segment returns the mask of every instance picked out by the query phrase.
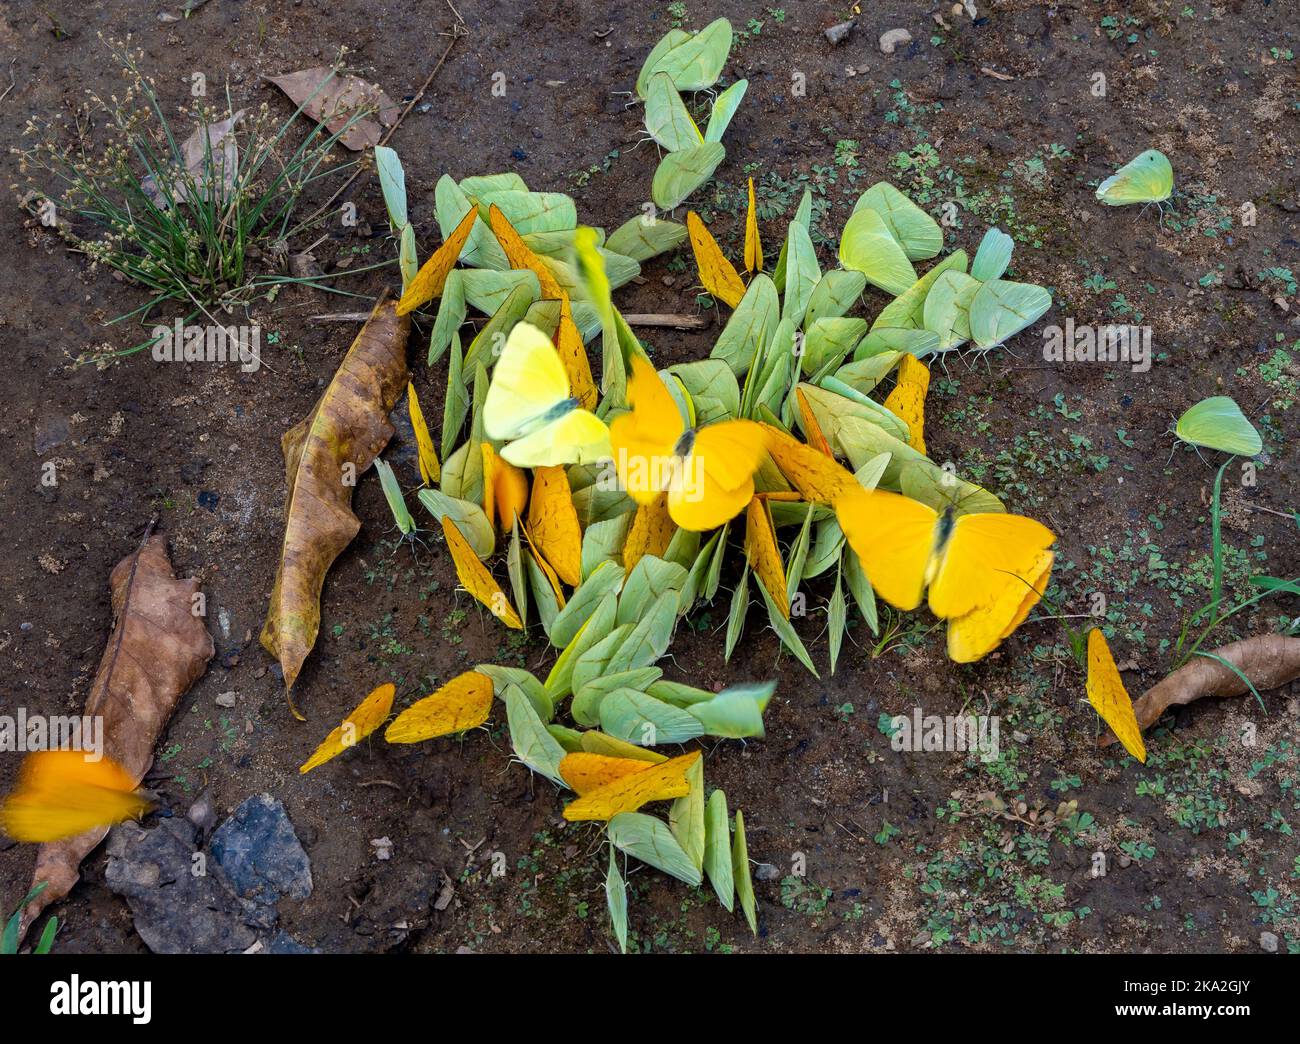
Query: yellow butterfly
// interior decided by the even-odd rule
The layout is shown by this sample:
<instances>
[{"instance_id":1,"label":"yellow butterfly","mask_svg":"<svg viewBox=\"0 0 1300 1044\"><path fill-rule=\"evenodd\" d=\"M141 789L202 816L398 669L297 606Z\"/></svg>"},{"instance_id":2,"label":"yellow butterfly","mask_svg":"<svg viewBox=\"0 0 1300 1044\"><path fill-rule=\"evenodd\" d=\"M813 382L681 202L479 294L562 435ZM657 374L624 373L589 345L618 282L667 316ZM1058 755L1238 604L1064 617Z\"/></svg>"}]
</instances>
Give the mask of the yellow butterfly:
<instances>
[{"instance_id":1,"label":"yellow butterfly","mask_svg":"<svg viewBox=\"0 0 1300 1044\"><path fill-rule=\"evenodd\" d=\"M958 505L947 505L942 512L904 496L879 490L851 489L836 500L837 517L851 547L856 552L876 592L897 609L910 610L918 606L928 586L928 606L936 616L949 621L948 654L956 662L971 662L989 653L1022 622L1044 591L1054 556L1049 549L1056 536L1033 518L1002 513L958 513Z\"/></svg>"},{"instance_id":2,"label":"yellow butterfly","mask_svg":"<svg viewBox=\"0 0 1300 1044\"><path fill-rule=\"evenodd\" d=\"M1087 652L1088 669L1086 687L1089 701L1102 719L1108 724L1124 747L1141 762L1145 763L1147 756L1140 726L1137 720L1133 703L1125 687L1104 635L1100 629L1094 628L1088 633Z\"/></svg>"},{"instance_id":3,"label":"yellow butterfly","mask_svg":"<svg viewBox=\"0 0 1300 1044\"><path fill-rule=\"evenodd\" d=\"M150 808L150 802L136 792L137 783L121 765L106 756L91 762L81 750L52 750L30 754L21 767L17 786L0 807L0 827L17 841L49 842L103 828L140 815Z\"/></svg>"},{"instance_id":4,"label":"yellow butterfly","mask_svg":"<svg viewBox=\"0 0 1300 1044\"><path fill-rule=\"evenodd\" d=\"M490 439L507 442L500 454L505 461L520 467L533 467L591 463L611 456L609 432L603 421L579 406L579 400L572 395L566 369L551 339L534 325L522 321L514 326L496 362L483 408L484 429Z\"/></svg>"},{"instance_id":5,"label":"yellow butterfly","mask_svg":"<svg viewBox=\"0 0 1300 1044\"><path fill-rule=\"evenodd\" d=\"M651 504L659 494L666 491L669 516L680 528L697 532L717 528L746 508L754 492L753 476L766 453L766 436L760 424L745 420L721 421L702 428L687 428L677 404L650 363L641 356L634 356L627 393L632 410L614 419L609 433L615 464L623 487L638 504Z\"/></svg>"}]
</instances>

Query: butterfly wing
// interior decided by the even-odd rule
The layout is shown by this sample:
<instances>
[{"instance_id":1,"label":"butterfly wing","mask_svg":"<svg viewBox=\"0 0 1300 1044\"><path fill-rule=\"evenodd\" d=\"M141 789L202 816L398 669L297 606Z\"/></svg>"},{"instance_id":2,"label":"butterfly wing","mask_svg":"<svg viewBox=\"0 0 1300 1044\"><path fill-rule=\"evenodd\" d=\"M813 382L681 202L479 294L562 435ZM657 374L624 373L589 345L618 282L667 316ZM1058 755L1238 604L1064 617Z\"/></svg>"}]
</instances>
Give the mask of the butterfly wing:
<instances>
[{"instance_id":1,"label":"butterfly wing","mask_svg":"<svg viewBox=\"0 0 1300 1044\"><path fill-rule=\"evenodd\" d=\"M1162 152L1153 149L1145 151L1102 182L1096 190L1096 198L1111 206L1139 203L1162 202L1171 195L1173 188L1173 171L1169 160Z\"/></svg>"},{"instance_id":2,"label":"butterfly wing","mask_svg":"<svg viewBox=\"0 0 1300 1044\"><path fill-rule=\"evenodd\" d=\"M500 456L514 466L533 468L572 464L590 464L612 456L610 432L605 423L589 411L574 408L520 438L508 443L501 449Z\"/></svg>"},{"instance_id":3,"label":"butterfly wing","mask_svg":"<svg viewBox=\"0 0 1300 1044\"><path fill-rule=\"evenodd\" d=\"M1054 557L1049 549L1040 553L1029 573L1024 577L1009 577L978 606L964 616L949 621L947 641L948 656L955 662L972 662L982 658L994 649L1023 622L1032 608L1040 599L1047 586Z\"/></svg>"},{"instance_id":4,"label":"butterfly wing","mask_svg":"<svg viewBox=\"0 0 1300 1044\"><path fill-rule=\"evenodd\" d=\"M939 515L929 506L903 496L885 491L849 490L836 500L836 512L841 527L850 545L857 555L874 589L888 603L901 610L912 610L920 603L925 584L927 569L933 553L935 528Z\"/></svg>"},{"instance_id":5,"label":"butterfly wing","mask_svg":"<svg viewBox=\"0 0 1300 1044\"><path fill-rule=\"evenodd\" d=\"M564 365L550 337L531 323L519 322L513 328L494 367L483 409L484 430L490 439L509 440L526 434L543 422L547 414L570 396L569 382Z\"/></svg>"},{"instance_id":6,"label":"butterfly wing","mask_svg":"<svg viewBox=\"0 0 1300 1044\"><path fill-rule=\"evenodd\" d=\"M976 513L958 516L953 522L951 534L939 553L939 560L929 588L929 606L936 616L946 619L961 617L996 597L1011 578L1025 578L1032 572L1041 553L1055 541L1055 534L1036 520L1022 516L999 513Z\"/></svg>"},{"instance_id":7,"label":"butterfly wing","mask_svg":"<svg viewBox=\"0 0 1300 1044\"><path fill-rule=\"evenodd\" d=\"M672 469L674 447L686 428L677 404L653 367L643 356L632 357L632 369L627 392L631 410L615 419L610 427L610 444L622 486L638 504L651 504L667 486Z\"/></svg>"},{"instance_id":8,"label":"butterfly wing","mask_svg":"<svg viewBox=\"0 0 1300 1044\"><path fill-rule=\"evenodd\" d=\"M1103 634L1099 629L1094 628L1088 634L1088 673L1086 687L1089 701L1100 716L1105 720L1128 751L1141 762L1146 762L1146 753L1144 743L1131 698L1128 694Z\"/></svg>"},{"instance_id":9,"label":"butterfly wing","mask_svg":"<svg viewBox=\"0 0 1300 1044\"><path fill-rule=\"evenodd\" d=\"M1179 438L1191 444L1234 454L1253 456L1259 454L1263 449L1260 435L1233 399L1227 396L1215 396L1204 400L1189 408L1179 419L1176 425L1176 433Z\"/></svg>"},{"instance_id":10,"label":"butterfly wing","mask_svg":"<svg viewBox=\"0 0 1300 1044\"><path fill-rule=\"evenodd\" d=\"M760 465L766 450L766 436L762 426L752 421L734 420L706 426L696 433L691 453L674 468L668 490L668 511L674 522L683 529L701 531L717 528L744 510L754 493L753 475Z\"/></svg>"},{"instance_id":11,"label":"butterfly wing","mask_svg":"<svg viewBox=\"0 0 1300 1044\"><path fill-rule=\"evenodd\" d=\"M21 768L17 787L0 808L0 825L8 835L19 841L49 842L107 827L143 813L151 804L135 792L136 783L122 767L108 757L89 762L82 750L52 750L31 753Z\"/></svg>"}]
</instances>

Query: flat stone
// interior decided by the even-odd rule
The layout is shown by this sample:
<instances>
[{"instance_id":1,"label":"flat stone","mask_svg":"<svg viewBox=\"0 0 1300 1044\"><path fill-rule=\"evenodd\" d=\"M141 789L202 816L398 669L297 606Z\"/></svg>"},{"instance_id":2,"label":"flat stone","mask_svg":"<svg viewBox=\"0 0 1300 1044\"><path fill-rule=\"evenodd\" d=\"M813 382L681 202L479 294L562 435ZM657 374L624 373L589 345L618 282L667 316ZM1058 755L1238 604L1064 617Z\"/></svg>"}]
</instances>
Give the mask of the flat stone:
<instances>
[{"instance_id":1,"label":"flat stone","mask_svg":"<svg viewBox=\"0 0 1300 1044\"><path fill-rule=\"evenodd\" d=\"M247 799L236 810L213 834L210 845L212 855L237 895L268 906L285 896L300 900L308 897L312 890L310 862L281 803L270 795L264 793Z\"/></svg>"}]
</instances>

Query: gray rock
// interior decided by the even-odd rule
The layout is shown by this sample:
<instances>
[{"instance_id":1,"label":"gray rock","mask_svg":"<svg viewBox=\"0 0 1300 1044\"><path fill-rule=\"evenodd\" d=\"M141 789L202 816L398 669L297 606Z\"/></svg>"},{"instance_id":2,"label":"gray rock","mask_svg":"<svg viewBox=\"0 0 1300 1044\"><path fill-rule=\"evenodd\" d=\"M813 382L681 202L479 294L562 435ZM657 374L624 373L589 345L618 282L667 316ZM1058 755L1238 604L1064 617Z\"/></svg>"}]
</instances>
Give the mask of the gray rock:
<instances>
[{"instance_id":1,"label":"gray rock","mask_svg":"<svg viewBox=\"0 0 1300 1044\"><path fill-rule=\"evenodd\" d=\"M260 933L275 922L275 912L235 897L215 875L203 873L203 860L195 860L196 827L186 819L175 817L163 820L156 829L146 830L131 821L117 826L109 836L106 881L109 888L126 899L141 939L154 953L239 953L255 943Z\"/></svg>"},{"instance_id":2,"label":"gray rock","mask_svg":"<svg viewBox=\"0 0 1300 1044\"><path fill-rule=\"evenodd\" d=\"M824 30L824 35L829 42L833 45L837 45L844 41L850 35L856 24L856 20L848 20L832 26Z\"/></svg>"},{"instance_id":3,"label":"gray rock","mask_svg":"<svg viewBox=\"0 0 1300 1044\"><path fill-rule=\"evenodd\" d=\"M285 896L299 900L307 898L312 890L310 862L281 803L270 795L264 793L247 799L236 810L213 834L210 845L211 852L236 894L243 898L270 905Z\"/></svg>"},{"instance_id":4,"label":"gray rock","mask_svg":"<svg viewBox=\"0 0 1300 1044\"><path fill-rule=\"evenodd\" d=\"M1259 942L1261 949L1272 954L1278 952L1279 944L1278 936L1274 932L1265 931L1260 934Z\"/></svg>"},{"instance_id":5,"label":"gray rock","mask_svg":"<svg viewBox=\"0 0 1300 1044\"><path fill-rule=\"evenodd\" d=\"M753 876L758 880L767 881L778 880L781 876L781 872L779 868L769 863L758 863L755 868Z\"/></svg>"}]
</instances>

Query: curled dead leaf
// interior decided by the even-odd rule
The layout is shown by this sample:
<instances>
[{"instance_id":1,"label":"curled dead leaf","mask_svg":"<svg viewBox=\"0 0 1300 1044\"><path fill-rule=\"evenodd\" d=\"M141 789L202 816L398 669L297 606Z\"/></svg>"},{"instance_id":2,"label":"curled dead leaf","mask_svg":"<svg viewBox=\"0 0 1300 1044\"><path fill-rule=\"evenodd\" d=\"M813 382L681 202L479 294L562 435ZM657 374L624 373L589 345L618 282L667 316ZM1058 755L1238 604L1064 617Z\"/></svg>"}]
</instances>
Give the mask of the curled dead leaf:
<instances>
[{"instance_id":1,"label":"curled dead leaf","mask_svg":"<svg viewBox=\"0 0 1300 1044\"><path fill-rule=\"evenodd\" d=\"M1196 657L1147 690L1133 705L1139 729L1150 728L1170 706L1185 705L1206 696L1223 697L1241 695L1249 690L1243 676L1260 692L1276 688L1300 677L1300 638L1279 634L1266 634L1245 639L1214 649L1205 655ZM1108 733L1099 738L1098 745L1103 747L1116 742L1115 736Z\"/></svg>"},{"instance_id":2,"label":"curled dead leaf","mask_svg":"<svg viewBox=\"0 0 1300 1044\"><path fill-rule=\"evenodd\" d=\"M149 535L138 550L120 561L109 576L114 625L83 712L103 719L103 751L138 785L152 765L154 748L179 699L205 671L215 649L198 607L199 580L175 578L163 536ZM79 878L79 864L105 837L109 828L101 827L79 835L40 845L32 885L47 881L47 887L24 911L20 928L20 938L43 909L67 895Z\"/></svg>"},{"instance_id":3,"label":"curled dead leaf","mask_svg":"<svg viewBox=\"0 0 1300 1044\"><path fill-rule=\"evenodd\" d=\"M396 315L393 299L385 292L357 336L331 382L309 415L282 437L288 492L281 560L261 638L262 645L280 661L288 694L316 640L320 621L319 598L328 569L361 527L350 506L357 477L370 465L395 432L388 418L408 381L405 351L410 320ZM289 696L290 707L297 718L304 720Z\"/></svg>"}]
</instances>

